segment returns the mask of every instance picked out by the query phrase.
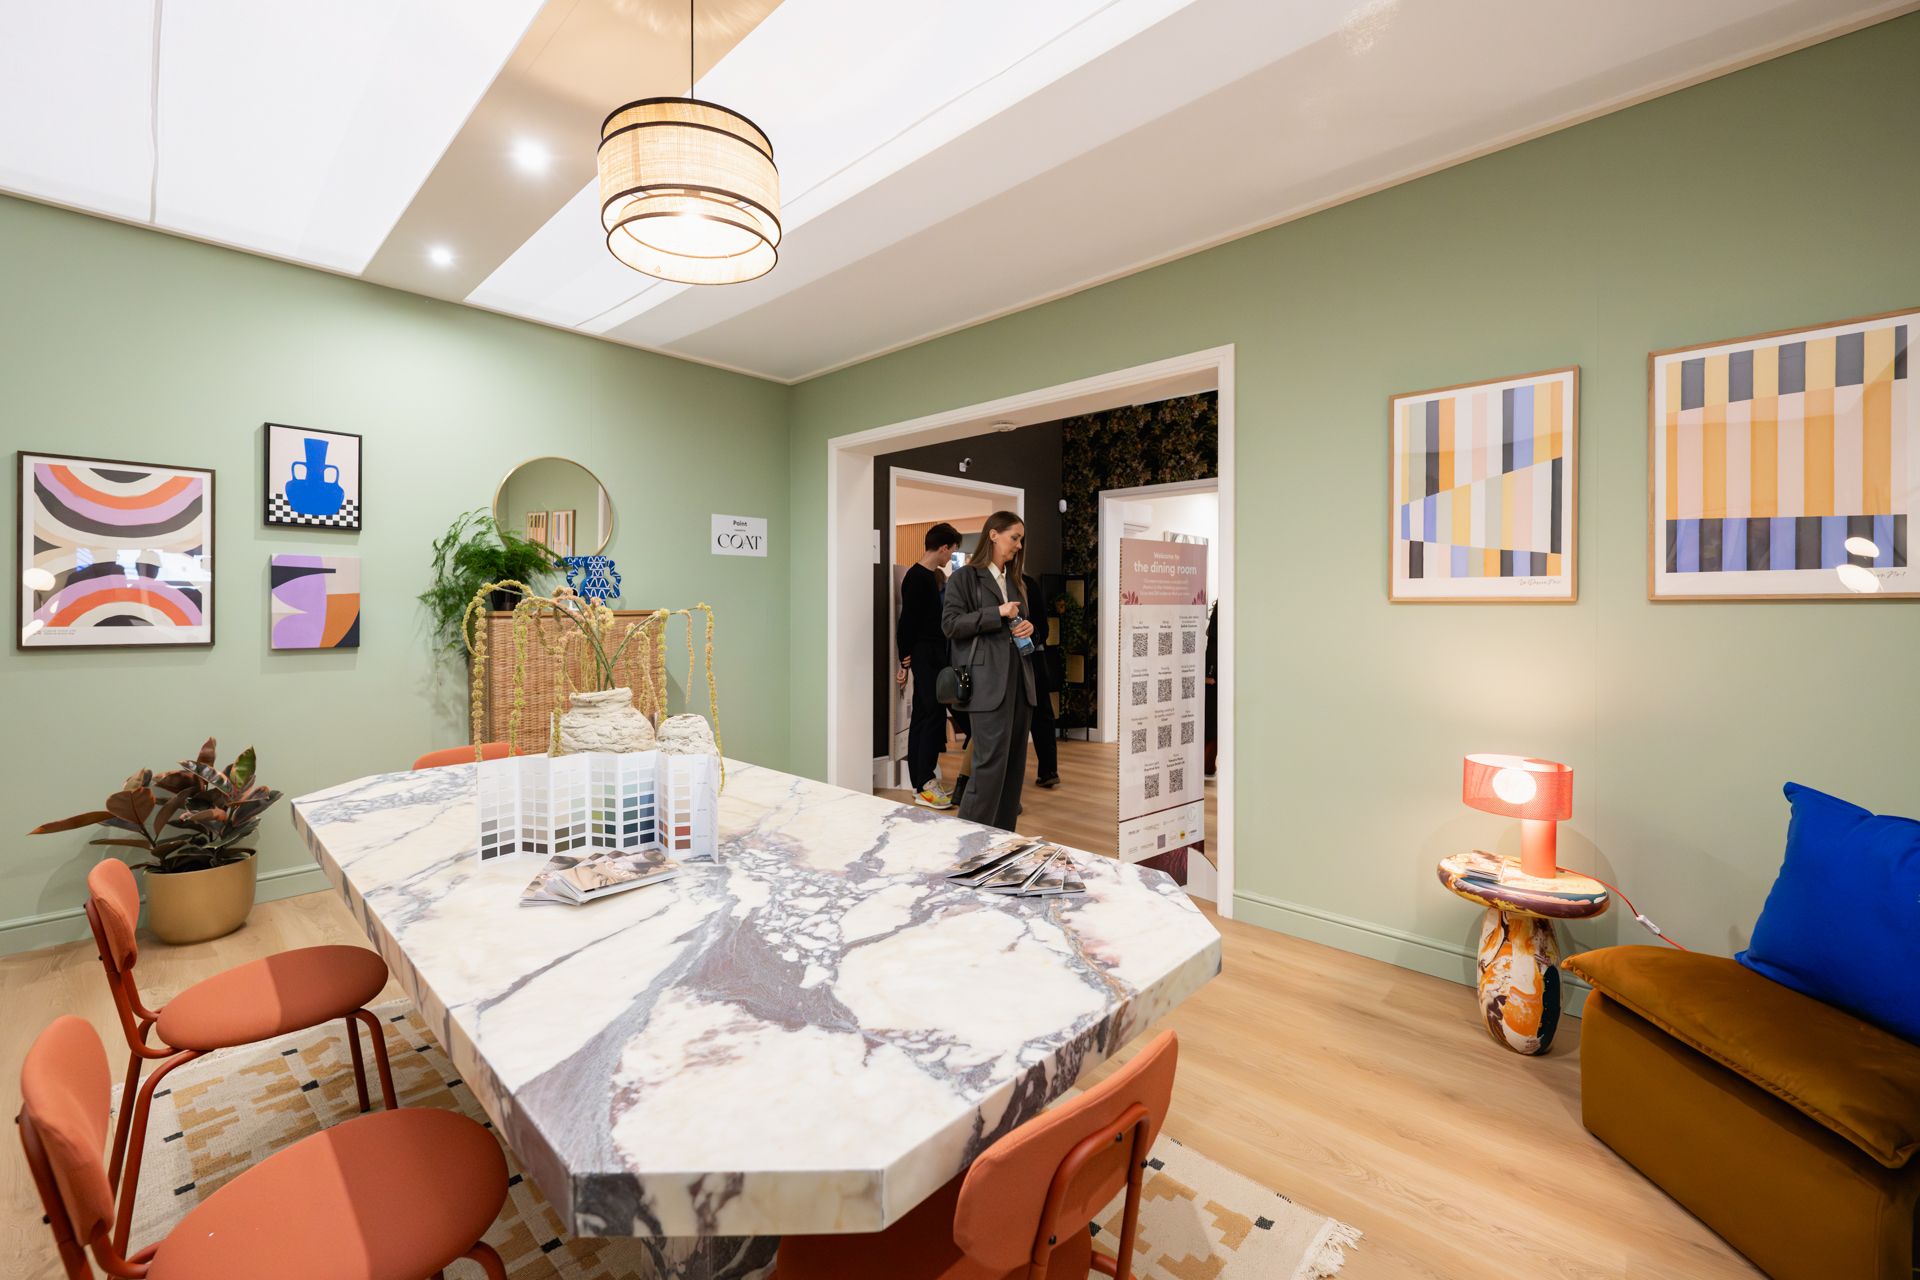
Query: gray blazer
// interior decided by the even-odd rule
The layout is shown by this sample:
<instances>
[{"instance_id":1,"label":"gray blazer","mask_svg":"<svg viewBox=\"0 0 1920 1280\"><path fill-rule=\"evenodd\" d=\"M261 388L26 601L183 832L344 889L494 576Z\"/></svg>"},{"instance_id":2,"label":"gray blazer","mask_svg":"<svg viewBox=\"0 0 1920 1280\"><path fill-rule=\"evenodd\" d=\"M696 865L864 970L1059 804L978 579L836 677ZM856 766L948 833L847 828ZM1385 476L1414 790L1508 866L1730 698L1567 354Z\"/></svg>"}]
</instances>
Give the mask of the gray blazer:
<instances>
[{"instance_id":1,"label":"gray blazer","mask_svg":"<svg viewBox=\"0 0 1920 1280\"><path fill-rule=\"evenodd\" d=\"M1005 703L1017 669L1025 700L1030 706L1038 703L1031 657L1020 655L1010 631L1011 621L998 614L999 606L1005 602L990 573L984 567L968 565L956 572L946 586L941 626L950 643L952 663L957 667L972 665L973 693L964 710L976 713L998 711ZM1030 615L1033 604L1027 601L1027 610Z\"/></svg>"}]
</instances>

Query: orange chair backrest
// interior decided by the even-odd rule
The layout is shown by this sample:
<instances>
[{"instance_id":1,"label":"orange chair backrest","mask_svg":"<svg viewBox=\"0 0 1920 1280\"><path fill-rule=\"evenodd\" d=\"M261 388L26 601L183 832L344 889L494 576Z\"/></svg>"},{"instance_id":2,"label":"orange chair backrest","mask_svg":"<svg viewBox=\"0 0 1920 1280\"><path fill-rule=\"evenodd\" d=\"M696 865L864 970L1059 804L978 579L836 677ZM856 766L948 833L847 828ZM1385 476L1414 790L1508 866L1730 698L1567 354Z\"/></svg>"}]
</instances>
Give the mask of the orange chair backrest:
<instances>
[{"instance_id":1,"label":"orange chair backrest","mask_svg":"<svg viewBox=\"0 0 1920 1280\"><path fill-rule=\"evenodd\" d=\"M1150 1147L1167 1113L1177 1064L1177 1037L1170 1031L1163 1033L1100 1085L1014 1129L975 1159L964 1180L955 1212L954 1240L974 1262L1003 1274L1026 1266L1031 1259L1044 1205L1057 1171L1074 1147L1090 1136L1118 1123L1136 1103L1151 1117L1144 1150ZM1126 1185L1131 1142L1108 1143L1069 1186L1058 1221L1085 1228Z\"/></svg>"},{"instance_id":2,"label":"orange chair backrest","mask_svg":"<svg viewBox=\"0 0 1920 1280\"><path fill-rule=\"evenodd\" d=\"M114 1221L114 1199L103 1156L108 1136L109 1101L112 1082L104 1046L89 1023L75 1015L64 1015L38 1036L26 1055L21 1074L22 1118L44 1154L60 1204L47 1204L50 1218L62 1207L77 1243L87 1243ZM55 1235L60 1236L60 1224L55 1220Z\"/></svg>"},{"instance_id":3,"label":"orange chair backrest","mask_svg":"<svg viewBox=\"0 0 1920 1280\"><path fill-rule=\"evenodd\" d=\"M138 957L136 930L140 907L138 890L131 868L117 859L109 858L96 865L88 874L88 888L111 963L122 972L132 969Z\"/></svg>"},{"instance_id":4,"label":"orange chair backrest","mask_svg":"<svg viewBox=\"0 0 1920 1280\"><path fill-rule=\"evenodd\" d=\"M475 760L474 747L468 745L431 751L418 757L412 767L414 771L469 763ZM503 742L489 742L481 746L481 758L487 760L499 759L515 753L510 744Z\"/></svg>"}]
</instances>

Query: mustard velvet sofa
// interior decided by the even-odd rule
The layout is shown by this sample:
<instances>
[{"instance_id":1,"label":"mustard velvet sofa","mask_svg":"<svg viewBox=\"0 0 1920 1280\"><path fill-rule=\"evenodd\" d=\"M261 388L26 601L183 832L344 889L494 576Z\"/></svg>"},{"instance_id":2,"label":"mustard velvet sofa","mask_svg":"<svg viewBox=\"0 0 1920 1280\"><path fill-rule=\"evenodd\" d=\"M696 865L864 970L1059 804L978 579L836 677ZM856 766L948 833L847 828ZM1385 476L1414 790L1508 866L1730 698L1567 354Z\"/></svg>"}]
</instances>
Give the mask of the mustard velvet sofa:
<instances>
[{"instance_id":1,"label":"mustard velvet sofa","mask_svg":"<svg viewBox=\"0 0 1920 1280\"><path fill-rule=\"evenodd\" d=\"M1585 1127L1776 1280L1914 1280L1920 1177L1920 1047L1751 971L1730 959L1650 946L1616 946L1572 956L1563 966L1593 985L1581 1025L1582 1110ZM1920 974L1889 974L1888 981L1918 981Z\"/></svg>"}]
</instances>

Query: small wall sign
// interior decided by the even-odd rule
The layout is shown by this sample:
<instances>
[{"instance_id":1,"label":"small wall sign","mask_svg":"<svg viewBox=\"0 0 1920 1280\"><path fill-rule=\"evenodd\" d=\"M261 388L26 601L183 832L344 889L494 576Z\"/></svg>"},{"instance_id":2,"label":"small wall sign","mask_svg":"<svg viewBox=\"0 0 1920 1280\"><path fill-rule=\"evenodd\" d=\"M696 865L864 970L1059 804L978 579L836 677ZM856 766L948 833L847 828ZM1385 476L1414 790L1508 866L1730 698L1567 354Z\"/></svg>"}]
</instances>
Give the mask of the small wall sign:
<instances>
[{"instance_id":1,"label":"small wall sign","mask_svg":"<svg viewBox=\"0 0 1920 1280\"><path fill-rule=\"evenodd\" d=\"M720 555L767 557L767 520L763 518L713 514L711 554Z\"/></svg>"}]
</instances>

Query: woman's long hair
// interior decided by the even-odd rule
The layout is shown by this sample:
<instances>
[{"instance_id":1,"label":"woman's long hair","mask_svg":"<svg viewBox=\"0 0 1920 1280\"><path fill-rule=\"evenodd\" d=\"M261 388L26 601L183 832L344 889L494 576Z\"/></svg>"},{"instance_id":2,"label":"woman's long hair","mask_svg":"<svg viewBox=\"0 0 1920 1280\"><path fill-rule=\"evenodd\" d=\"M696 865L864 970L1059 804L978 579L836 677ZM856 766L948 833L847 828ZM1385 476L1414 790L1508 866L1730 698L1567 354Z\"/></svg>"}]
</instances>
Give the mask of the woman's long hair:
<instances>
[{"instance_id":1,"label":"woman's long hair","mask_svg":"<svg viewBox=\"0 0 1920 1280\"><path fill-rule=\"evenodd\" d=\"M992 562L992 534L1002 532L1015 525L1024 526L1024 520L1018 514L1003 510L993 513L985 522L978 543L968 559L968 565L988 568ZM1024 544L1015 553L1004 569L1010 599L1018 598L1025 606L1024 569Z\"/></svg>"}]
</instances>

